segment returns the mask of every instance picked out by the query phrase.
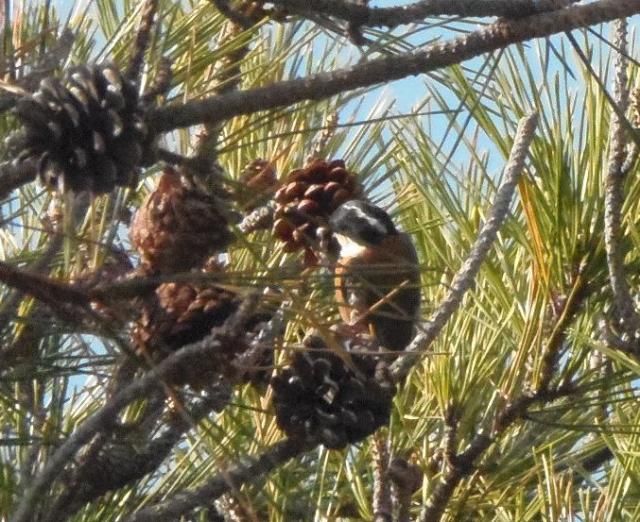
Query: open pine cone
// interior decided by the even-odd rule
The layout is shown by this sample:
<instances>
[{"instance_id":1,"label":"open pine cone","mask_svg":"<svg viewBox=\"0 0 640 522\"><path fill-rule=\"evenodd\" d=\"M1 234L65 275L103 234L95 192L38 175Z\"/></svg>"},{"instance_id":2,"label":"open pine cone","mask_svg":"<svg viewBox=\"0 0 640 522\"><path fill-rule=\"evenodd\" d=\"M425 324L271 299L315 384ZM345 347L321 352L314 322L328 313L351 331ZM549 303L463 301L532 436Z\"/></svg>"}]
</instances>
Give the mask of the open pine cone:
<instances>
[{"instance_id":1,"label":"open pine cone","mask_svg":"<svg viewBox=\"0 0 640 522\"><path fill-rule=\"evenodd\" d=\"M363 439L388 422L395 389L384 371L385 364L374 355L357 353L361 348L369 352L371 343L361 344L357 342L351 348L351 358L356 370L349 368L339 356L329 350L321 338L312 336L305 339L304 344L306 349L295 353L290 364L271 380L274 396L274 402L277 424L290 438L302 438L306 440L317 440L330 449L339 449Z\"/></svg>"},{"instance_id":2,"label":"open pine cone","mask_svg":"<svg viewBox=\"0 0 640 522\"><path fill-rule=\"evenodd\" d=\"M237 310L241 300L233 293L213 284L176 283L172 282L159 285L153 296L144 303L141 315L132 332L132 338L140 353L145 354L157 363L170 353L185 345L198 341L210 333L213 328L221 326ZM238 343L233 343L216 357L206 361L198 361L197 365L184 365L177 369L170 378L171 383L179 385L189 383L198 387L210 381L214 372L225 373L235 352L244 348ZM211 264L205 272L212 273L217 271Z\"/></svg>"},{"instance_id":3,"label":"open pine cone","mask_svg":"<svg viewBox=\"0 0 640 522\"><path fill-rule=\"evenodd\" d=\"M131 229L132 241L140 255L143 268L152 273L170 273L189 270L202 264L206 258L226 247L233 238L233 233L229 230L226 213L220 209L222 203L220 199L201 190L185 186L178 172L171 168L166 168L158 181L157 188L151 192L136 213Z\"/></svg>"},{"instance_id":4,"label":"open pine cone","mask_svg":"<svg viewBox=\"0 0 640 522\"><path fill-rule=\"evenodd\" d=\"M275 194L274 198L276 202L275 219L273 228L275 236L285 243L285 251L292 252L303 249L311 253L317 240L316 233L317 228L325 225L332 212L342 203L359 195L362 190L354 175L348 172L342 160L325 161L317 159L305 167L291 172L282 186Z\"/></svg>"},{"instance_id":5,"label":"open pine cone","mask_svg":"<svg viewBox=\"0 0 640 522\"><path fill-rule=\"evenodd\" d=\"M114 64L73 67L61 78L49 77L42 80L38 89L31 95L24 97L17 102L15 112L23 128L8 139L8 150L18 162L29 159L37 160L39 177L44 184L58 190L89 191L96 193L110 192L115 186L133 186L137 180L138 168L151 159L152 140L143 119L143 111L135 85L124 77Z\"/></svg>"},{"instance_id":6,"label":"open pine cone","mask_svg":"<svg viewBox=\"0 0 640 522\"><path fill-rule=\"evenodd\" d=\"M240 307L243 298L213 282L172 282L159 285L154 294L143 303L142 312L132 331L132 339L140 354L148 357L152 362L158 362L177 349L200 340L209 335L214 328L221 327ZM260 327L272 317L268 311L260 311L252 315L243 326L243 334L238 338L218 337L222 348L211 358L206 360L188 361L176 368L168 380L173 384L180 385L189 384L199 389L212 381L216 375L222 375L237 382L248 382L259 384L265 380L269 369L237 367L231 364L240 354L248 350ZM201 274L222 274L222 267L210 259ZM261 354L259 365L268 366L272 364L273 352L269 350Z\"/></svg>"}]
</instances>

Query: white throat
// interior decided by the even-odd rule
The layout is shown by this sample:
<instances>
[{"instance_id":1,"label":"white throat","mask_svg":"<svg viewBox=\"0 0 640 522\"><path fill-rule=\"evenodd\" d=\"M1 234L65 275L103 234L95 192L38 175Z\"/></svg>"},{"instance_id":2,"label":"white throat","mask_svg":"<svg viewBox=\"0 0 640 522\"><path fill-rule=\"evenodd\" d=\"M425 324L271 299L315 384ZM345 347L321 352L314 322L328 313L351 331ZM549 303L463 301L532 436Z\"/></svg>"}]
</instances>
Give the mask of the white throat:
<instances>
[{"instance_id":1,"label":"white throat","mask_svg":"<svg viewBox=\"0 0 640 522\"><path fill-rule=\"evenodd\" d=\"M334 235L336 239L340 245L340 256L347 258L357 257L363 254L368 247L366 245L359 243L353 239L345 235L336 233Z\"/></svg>"}]
</instances>

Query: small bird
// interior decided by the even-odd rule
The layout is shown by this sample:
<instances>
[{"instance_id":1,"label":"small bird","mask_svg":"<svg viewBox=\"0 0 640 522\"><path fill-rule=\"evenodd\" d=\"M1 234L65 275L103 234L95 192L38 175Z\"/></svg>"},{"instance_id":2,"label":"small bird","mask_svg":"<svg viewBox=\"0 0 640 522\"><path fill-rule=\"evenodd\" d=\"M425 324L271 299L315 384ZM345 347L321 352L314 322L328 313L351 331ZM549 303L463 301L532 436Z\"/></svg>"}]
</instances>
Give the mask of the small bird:
<instances>
[{"instance_id":1,"label":"small bird","mask_svg":"<svg viewBox=\"0 0 640 522\"><path fill-rule=\"evenodd\" d=\"M359 327L373 335L384 348L397 351L403 350L412 339L420 308L420 274L416 250L409 236L397 230L388 214L380 208L361 200L349 200L339 207L331 214L330 225L332 234L339 245L339 253L334 274L335 293L342 319L349 325Z\"/></svg>"}]
</instances>

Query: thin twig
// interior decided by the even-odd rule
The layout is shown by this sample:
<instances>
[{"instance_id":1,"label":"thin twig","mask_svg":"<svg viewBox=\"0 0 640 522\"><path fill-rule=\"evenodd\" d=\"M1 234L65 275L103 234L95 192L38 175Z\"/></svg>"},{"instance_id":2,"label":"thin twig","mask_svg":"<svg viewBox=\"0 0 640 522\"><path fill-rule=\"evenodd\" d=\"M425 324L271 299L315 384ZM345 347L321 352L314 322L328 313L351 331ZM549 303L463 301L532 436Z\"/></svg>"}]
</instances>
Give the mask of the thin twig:
<instances>
[{"instance_id":1,"label":"thin twig","mask_svg":"<svg viewBox=\"0 0 640 522\"><path fill-rule=\"evenodd\" d=\"M146 0L141 7L141 15L140 20L136 34L131 57L126 73L127 78L137 84L139 83L143 67L145 54L147 50L151 32L154 23L154 19L158 5L158 0Z\"/></svg>"},{"instance_id":2,"label":"thin twig","mask_svg":"<svg viewBox=\"0 0 640 522\"><path fill-rule=\"evenodd\" d=\"M241 64L250 51L249 45L253 34L248 30L255 26L255 22L229 6L228 0L212 0L215 5L228 20L220 34L217 47L221 49L227 46L231 46L231 50L218 61L214 74L216 85L213 91L217 96L237 91L241 85L242 79ZM220 134L222 130L222 121L205 123L203 131L200 135L197 143L196 158L207 163L214 163L217 159ZM238 46L235 41L239 39L245 40Z\"/></svg>"},{"instance_id":3,"label":"thin twig","mask_svg":"<svg viewBox=\"0 0 640 522\"><path fill-rule=\"evenodd\" d=\"M374 481L373 486L373 500L374 522L390 522L392 519L392 508L390 482L388 474L389 462L389 450L386 430L379 430L372 436L373 462L374 469L373 474Z\"/></svg>"},{"instance_id":4,"label":"thin twig","mask_svg":"<svg viewBox=\"0 0 640 522\"><path fill-rule=\"evenodd\" d=\"M630 294L624 267L624 253L620 242L622 238L621 223L622 209L624 198L622 169L626 154L626 132L618 112L614 111L611 116L609 161L605 181L605 200L604 227L605 247L612 291L616 308L615 312L619 317L618 322L623 330L629 337L634 338L640 326L640 318L635 310L633 300ZM626 112L629 104L629 94L627 72L627 61L625 57L627 46L627 23L624 18L615 23L615 44L620 50L616 55L614 85L614 97L620 111Z\"/></svg>"},{"instance_id":5,"label":"thin twig","mask_svg":"<svg viewBox=\"0 0 640 522\"><path fill-rule=\"evenodd\" d=\"M492 207L465 262L452 281L450 292L438 307L428 323L423 328L421 333L417 335L406 350L407 355L399 359L392 365L391 370L396 381L402 380L424 351L425 352L460 304L464 295L472 285L481 265L489 251L508 213L512 197L523 169L528 152L538 121L537 113L533 113L520 120L509 159L505 167L505 180L497 193Z\"/></svg>"},{"instance_id":6,"label":"thin twig","mask_svg":"<svg viewBox=\"0 0 640 522\"><path fill-rule=\"evenodd\" d=\"M289 105L306 100L321 100L346 91L365 87L443 68L486 53L535 38L584 27L640 13L640 0L600 0L595 2L514 20L501 20L462 37L442 43L436 43L408 54L367 61L351 68L322 73L299 79L276 83L269 86L195 100L182 104L173 104L150 111L148 121L154 132L164 132L178 128L209 122L221 121L239 115Z\"/></svg>"},{"instance_id":7,"label":"thin twig","mask_svg":"<svg viewBox=\"0 0 640 522\"><path fill-rule=\"evenodd\" d=\"M312 449L311 445L289 439L285 439L269 447L257 457L249 458L246 463L239 463L230 469L220 472L210 479L202 486L193 490L176 494L170 500L145 508L129 517L125 522L151 522L174 521L180 519L181 515L185 514L197 507L209 504L225 493L238 489L241 485L255 482L274 469L301 454Z\"/></svg>"}]
</instances>

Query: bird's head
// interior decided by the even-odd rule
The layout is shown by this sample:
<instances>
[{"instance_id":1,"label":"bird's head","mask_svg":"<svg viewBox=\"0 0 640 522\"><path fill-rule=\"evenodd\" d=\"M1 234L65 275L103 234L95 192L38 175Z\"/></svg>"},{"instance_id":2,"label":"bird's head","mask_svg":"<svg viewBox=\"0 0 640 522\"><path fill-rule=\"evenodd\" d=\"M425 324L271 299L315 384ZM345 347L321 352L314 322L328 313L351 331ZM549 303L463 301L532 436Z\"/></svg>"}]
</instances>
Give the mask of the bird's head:
<instances>
[{"instance_id":1,"label":"bird's head","mask_svg":"<svg viewBox=\"0 0 640 522\"><path fill-rule=\"evenodd\" d=\"M340 246L340 254L344 257L355 257L368 248L377 246L390 236L398 235L398 232L388 214L380 208L361 200L352 200L344 203L333 212L330 219L330 227L334 237Z\"/></svg>"}]
</instances>

